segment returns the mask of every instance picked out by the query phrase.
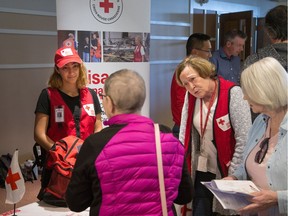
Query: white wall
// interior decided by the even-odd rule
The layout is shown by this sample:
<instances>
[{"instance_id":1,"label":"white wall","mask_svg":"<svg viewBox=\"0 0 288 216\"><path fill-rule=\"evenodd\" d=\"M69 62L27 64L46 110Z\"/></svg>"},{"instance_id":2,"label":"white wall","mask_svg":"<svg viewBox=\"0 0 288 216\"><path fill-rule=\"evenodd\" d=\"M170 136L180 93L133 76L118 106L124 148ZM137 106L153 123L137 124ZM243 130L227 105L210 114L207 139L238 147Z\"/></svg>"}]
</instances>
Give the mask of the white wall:
<instances>
[{"instance_id":1,"label":"white wall","mask_svg":"<svg viewBox=\"0 0 288 216\"><path fill-rule=\"evenodd\" d=\"M53 69L53 62L54 52L57 47L56 6L55 0L7 0L2 0L0 6L0 45L1 49L0 56L0 99L1 103L0 110L0 117L1 121L0 128L0 155L8 153L13 154L14 149L19 148L19 161L31 158L32 154L32 147L34 143L33 137L34 113L36 102L41 90L46 87L48 79Z\"/></svg>"}]
</instances>

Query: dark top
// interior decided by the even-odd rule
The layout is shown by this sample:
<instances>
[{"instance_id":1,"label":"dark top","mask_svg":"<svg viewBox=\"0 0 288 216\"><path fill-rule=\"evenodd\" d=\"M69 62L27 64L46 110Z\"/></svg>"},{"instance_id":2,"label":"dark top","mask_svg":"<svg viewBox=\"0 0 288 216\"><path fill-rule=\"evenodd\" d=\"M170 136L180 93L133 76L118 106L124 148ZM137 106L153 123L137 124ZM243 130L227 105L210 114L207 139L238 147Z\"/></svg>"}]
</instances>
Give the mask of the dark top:
<instances>
[{"instance_id":1,"label":"dark top","mask_svg":"<svg viewBox=\"0 0 288 216\"><path fill-rule=\"evenodd\" d=\"M45 89L43 89L38 99L35 111L35 113L40 113L47 114L49 117L51 112L50 109L50 102L47 90ZM72 113L74 113L75 106L80 107L80 95L76 96L77 97L72 97L66 94L59 90L58 90L62 97L65 102L70 109ZM88 88L93 97L95 114L97 115L98 114L102 112L99 100L94 90Z\"/></svg>"}]
</instances>

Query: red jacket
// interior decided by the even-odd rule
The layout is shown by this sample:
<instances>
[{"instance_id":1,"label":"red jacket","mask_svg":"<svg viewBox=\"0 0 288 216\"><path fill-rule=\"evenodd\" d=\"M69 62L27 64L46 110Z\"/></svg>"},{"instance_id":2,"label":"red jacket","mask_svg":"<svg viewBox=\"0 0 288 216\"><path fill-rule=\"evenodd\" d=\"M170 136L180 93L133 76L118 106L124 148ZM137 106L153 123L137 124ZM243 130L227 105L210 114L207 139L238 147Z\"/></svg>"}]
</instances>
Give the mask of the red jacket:
<instances>
[{"instance_id":1,"label":"red jacket","mask_svg":"<svg viewBox=\"0 0 288 216\"><path fill-rule=\"evenodd\" d=\"M224 78L219 78L218 99L213 119L213 135L214 139L212 141L216 147L217 151L217 156L218 164L222 177L228 176L228 170L230 162L232 159L235 147L236 141L234 137L234 131L231 125L227 130L221 128L225 122L223 117L228 116L229 120L230 120L229 110L230 90L235 84L235 83L222 79ZM191 141L191 133L193 122L193 115L195 106L196 98L189 93L188 117L186 126L186 130L184 143L185 149L189 156L191 157L191 148L190 149ZM188 167L191 167L191 158L188 161Z\"/></svg>"},{"instance_id":2,"label":"red jacket","mask_svg":"<svg viewBox=\"0 0 288 216\"><path fill-rule=\"evenodd\" d=\"M175 73L174 73L171 84L170 94L171 100L171 110L173 118L174 123L180 127L182 109L184 102L184 101L186 90L184 87L178 85L176 81L176 77Z\"/></svg>"},{"instance_id":3,"label":"red jacket","mask_svg":"<svg viewBox=\"0 0 288 216\"><path fill-rule=\"evenodd\" d=\"M52 88L48 88L48 93L50 101L50 105L51 113L49 123L49 127L47 133L50 138L55 142L69 135L77 136L75 118L74 120L73 114L65 102L60 94L57 89ZM84 140L90 135L94 132L96 118L93 100L93 98L87 87L80 90L80 119L78 120L78 124L80 128L80 138ZM57 107L65 111L61 112L64 114L64 122L56 122L56 111Z\"/></svg>"}]
</instances>

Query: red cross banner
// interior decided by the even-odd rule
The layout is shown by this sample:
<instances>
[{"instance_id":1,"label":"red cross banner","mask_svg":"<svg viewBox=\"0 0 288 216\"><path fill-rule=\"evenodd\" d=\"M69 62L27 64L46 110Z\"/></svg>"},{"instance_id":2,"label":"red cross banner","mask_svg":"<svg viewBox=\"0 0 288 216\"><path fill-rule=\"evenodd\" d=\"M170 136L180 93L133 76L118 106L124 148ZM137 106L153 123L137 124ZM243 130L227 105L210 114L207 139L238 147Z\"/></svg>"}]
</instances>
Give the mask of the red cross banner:
<instances>
[{"instance_id":1,"label":"red cross banner","mask_svg":"<svg viewBox=\"0 0 288 216\"><path fill-rule=\"evenodd\" d=\"M150 56L150 0L56 0L57 23L58 37L58 47L62 46L69 40L69 45L74 46L83 61L87 69L88 87L92 88L97 94L103 93L103 85L106 79L111 73L124 68L135 70L144 78L146 85L146 99L142 111L142 115L149 116L149 96L150 66L149 62ZM102 114L103 121L105 118L105 113ZM102 101L101 97L98 98Z\"/></svg>"},{"instance_id":2,"label":"red cross banner","mask_svg":"<svg viewBox=\"0 0 288 216\"><path fill-rule=\"evenodd\" d=\"M23 197L25 192L25 188L24 179L22 175L18 161L18 150L15 150L11 163L10 167L7 174L5 184L7 196L6 194L6 203L9 204L15 204L19 202Z\"/></svg>"}]
</instances>

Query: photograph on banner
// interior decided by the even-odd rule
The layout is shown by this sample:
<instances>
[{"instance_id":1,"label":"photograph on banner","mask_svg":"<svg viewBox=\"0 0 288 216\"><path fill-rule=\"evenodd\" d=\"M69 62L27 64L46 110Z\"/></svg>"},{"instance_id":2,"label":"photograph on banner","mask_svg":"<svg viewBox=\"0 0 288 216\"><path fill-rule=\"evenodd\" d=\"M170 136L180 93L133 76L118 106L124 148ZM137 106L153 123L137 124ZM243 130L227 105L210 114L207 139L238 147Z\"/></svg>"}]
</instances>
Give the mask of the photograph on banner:
<instances>
[{"instance_id":1,"label":"photograph on banner","mask_svg":"<svg viewBox=\"0 0 288 216\"><path fill-rule=\"evenodd\" d=\"M101 62L102 56L102 49L101 32L99 31L86 31L60 30L62 31L58 31L58 47L64 46L69 47L73 47L78 53L83 62L90 62L97 63Z\"/></svg>"},{"instance_id":2,"label":"photograph on banner","mask_svg":"<svg viewBox=\"0 0 288 216\"><path fill-rule=\"evenodd\" d=\"M101 36L100 38L101 32L94 31L96 32L91 32L91 47L90 52L91 58L91 62L101 62L102 57L102 53L101 46L102 48L101 41Z\"/></svg>"},{"instance_id":3,"label":"photograph on banner","mask_svg":"<svg viewBox=\"0 0 288 216\"><path fill-rule=\"evenodd\" d=\"M83 62L101 62L102 56L101 57L102 53L101 46L102 48L101 41L101 32L95 31L79 31L77 32L78 46L78 53L81 58L82 58Z\"/></svg>"},{"instance_id":4,"label":"photograph on banner","mask_svg":"<svg viewBox=\"0 0 288 216\"><path fill-rule=\"evenodd\" d=\"M75 48L73 49L78 50L78 48L77 35L75 30L66 30L62 31L58 31L58 46L59 48L63 46L70 47Z\"/></svg>"},{"instance_id":5,"label":"photograph on banner","mask_svg":"<svg viewBox=\"0 0 288 216\"><path fill-rule=\"evenodd\" d=\"M134 33L128 32L103 32L103 58L104 62L149 62L150 37L150 33L145 33L141 32L137 33L133 32Z\"/></svg>"}]
</instances>

